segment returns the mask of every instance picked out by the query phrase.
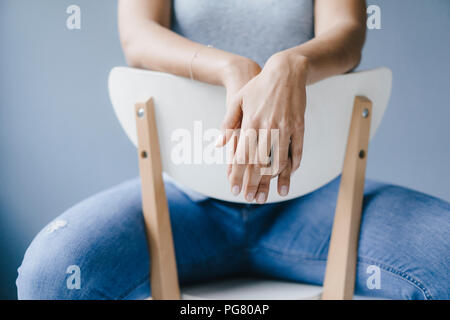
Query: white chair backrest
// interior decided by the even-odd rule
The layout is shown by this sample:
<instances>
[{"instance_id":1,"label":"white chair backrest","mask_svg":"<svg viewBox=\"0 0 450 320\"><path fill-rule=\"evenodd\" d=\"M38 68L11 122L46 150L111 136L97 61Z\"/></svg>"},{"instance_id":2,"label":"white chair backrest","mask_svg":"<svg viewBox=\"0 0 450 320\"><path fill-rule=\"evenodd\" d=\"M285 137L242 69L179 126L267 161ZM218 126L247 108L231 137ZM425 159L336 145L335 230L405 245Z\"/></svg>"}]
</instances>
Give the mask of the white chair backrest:
<instances>
[{"instance_id":1,"label":"white chair backrest","mask_svg":"<svg viewBox=\"0 0 450 320\"><path fill-rule=\"evenodd\" d=\"M110 98L116 114L124 130L132 142L137 145L137 138L135 116L135 104L153 98L163 166L164 172L181 184L210 197L233 202L246 202L241 194L238 198L232 195L226 173L226 167L225 156L216 159L212 155L220 156L220 152L214 149L216 137L225 113L225 91L223 87L215 86L168 74L116 66L111 72L109 78L109 88ZM361 95L371 100L373 104L371 128L371 138L375 134L387 106L391 91L392 73L386 67L372 70L336 76L307 87L307 100L303 154L301 165L291 178L290 194L286 197L280 197L272 186L267 202L277 202L301 196L317 189L329 182L341 173L354 100L355 96Z\"/></svg>"}]
</instances>

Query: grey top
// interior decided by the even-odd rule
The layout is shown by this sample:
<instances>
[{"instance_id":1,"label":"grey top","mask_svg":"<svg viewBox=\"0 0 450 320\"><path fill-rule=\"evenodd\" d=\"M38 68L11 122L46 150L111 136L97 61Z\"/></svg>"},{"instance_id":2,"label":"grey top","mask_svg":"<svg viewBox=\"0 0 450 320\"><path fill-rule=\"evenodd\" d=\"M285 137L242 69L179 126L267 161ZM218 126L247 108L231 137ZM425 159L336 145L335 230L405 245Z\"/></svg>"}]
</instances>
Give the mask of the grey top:
<instances>
[{"instance_id":1,"label":"grey top","mask_svg":"<svg viewBox=\"0 0 450 320\"><path fill-rule=\"evenodd\" d=\"M179 34L194 41L241 55L252 59L263 66L268 58L275 53L298 45L305 42L313 37L313 9L314 5L313 0L173 0L172 29Z\"/></svg>"},{"instance_id":2,"label":"grey top","mask_svg":"<svg viewBox=\"0 0 450 320\"><path fill-rule=\"evenodd\" d=\"M172 0L172 30L181 35L194 41L243 56L250 58L263 66L268 58L278 52L298 45L305 42L313 37L313 9L314 5L313 0ZM208 198L179 184L165 175L165 179L174 183L180 188L194 201L200 201Z\"/></svg>"}]
</instances>

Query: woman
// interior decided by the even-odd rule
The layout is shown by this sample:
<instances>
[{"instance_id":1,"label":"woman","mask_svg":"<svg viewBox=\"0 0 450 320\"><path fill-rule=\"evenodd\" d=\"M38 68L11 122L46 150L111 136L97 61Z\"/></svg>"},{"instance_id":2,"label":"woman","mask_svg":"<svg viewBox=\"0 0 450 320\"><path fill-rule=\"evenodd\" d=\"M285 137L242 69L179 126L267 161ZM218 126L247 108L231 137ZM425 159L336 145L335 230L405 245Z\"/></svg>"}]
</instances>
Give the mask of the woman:
<instances>
[{"instance_id":1,"label":"woman","mask_svg":"<svg viewBox=\"0 0 450 320\"><path fill-rule=\"evenodd\" d=\"M289 193L289 176L299 167L301 160L306 97L305 86L330 76L347 72L358 65L365 37L365 2L361 0L267 0L251 1L233 0L219 1L197 0L120 0L119 5L120 34L126 58L131 66L167 72L226 87L227 93L227 113L223 123L224 135L218 142L219 148L231 139L230 129L280 129L279 169L276 173L278 193L283 196ZM180 281L184 283L204 281L239 274L261 275L315 284L322 284L339 181L335 181L306 196L276 204L265 204L271 176L261 175L257 164L246 164L250 152L238 141L235 160L229 168L230 191L237 195L242 192L250 204L235 204L202 197L165 179ZM17 282L19 299L138 299L150 296L148 278L149 260L141 211L140 181L135 179L92 197L70 209L37 235L25 254ZM357 269L356 294L402 299L449 299L449 255L450 205L444 201L400 187L366 181ZM380 287L375 289L367 284L373 265L381 270ZM73 284L68 273L78 271L78 282Z\"/></svg>"}]
</instances>

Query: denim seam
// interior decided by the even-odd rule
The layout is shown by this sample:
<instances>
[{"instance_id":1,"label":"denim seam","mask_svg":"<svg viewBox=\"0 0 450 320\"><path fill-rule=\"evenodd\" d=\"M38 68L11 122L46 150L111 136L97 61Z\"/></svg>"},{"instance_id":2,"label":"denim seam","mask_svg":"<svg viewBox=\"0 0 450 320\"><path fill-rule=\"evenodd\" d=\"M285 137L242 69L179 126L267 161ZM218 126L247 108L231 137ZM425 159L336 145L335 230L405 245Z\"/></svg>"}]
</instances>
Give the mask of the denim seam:
<instances>
[{"instance_id":1,"label":"denim seam","mask_svg":"<svg viewBox=\"0 0 450 320\"><path fill-rule=\"evenodd\" d=\"M288 253L270 245L265 245L260 247L267 249L274 252L281 254L285 254L293 256L296 255L300 256L305 259L323 260L327 260L325 259L317 257L319 256L312 255L305 251L297 250L299 251L296 250L294 254L290 253ZM254 247L253 248L249 248L249 251L256 250L261 250L260 248Z\"/></svg>"},{"instance_id":2,"label":"denim seam","mask_svg":"<svg viewBox=\"0 0 450 320\"><path fill-rule=\"evenodd\" d=\"M370 263L378 266L383 269L383 270L399 277L399 278L412 284L420 290L426 299L433 300L433 298L428 289L426 289L420 281L406 273L398 270L393 267L386 264L375 261L375 260L360 256L358 256L358 260L363 263ZM303 255L294 256L294 255L274 249L270 247L264 247L264 249L270 250L272 254L276 254L285 258L291 259L293 258L303 260L320 261L325 262L328 260L315 257ZM261 248L253 248L248 251L261 251Z\"/></svg>"},{"instance_id":3,"label":"denim seam","mask_svg":"<svg viewBox=\"0 0 450 320\"><path fill-rule=\"evenodd\" d=\"M146 275L139 281L137 285L133 286L132 288L128 290L117 298L119 300L125 299L126 298L136 289L148 280L149 280L150 276L151 275Z\"/></svg>"},{"instance_id":4,"label":"denim seam","mask_svg":"<svg viewBox=\"0 0 450 320\"><path fill-rule=\"evenodd\" d=\"M105 298L105 300L112 300L114 299L107 294L101 290L96 288L93 288L92 290L93 292L97 292L97 293Z\"/></svg>"},{"instance_id":5,"label":"denim seam","mask_svg":"<svg viewBox=\"0 0 450 320\"><path fill-rule=\"evenodd\" d=\"M193 263L188 266L190 267L194 267L199 265L209 267L207 266L213 265L217 258L227 259L229 257L236 255L236 252L240 252L243 258L245 255L245 249L243 250L239 247L237 247L231 250L235 252L233 252L224 256L218 255L213 256L209 261L200 263L200 262ZM118 299L123 299L130 295L133 291L144 283L148 280L150 275L145 275L136 285L131 288L121 295L120 295ZM203 205L208 202L212 205L219 210L223 211L220 206L216 206L215 202L209 200L214 200L211 198L206 198L206 199L196 202L199 205ZM182 192L184 197L190 198L186 193ZM187 266L184 263L183 266ZM182 265L178 265L178 267L180 266Z\"/></svg>"},{"instance_id":6,"label":"denim seam","mask_svg":"<svg viewBox=\"0 0 450 320\"><path fill-rule=\"evenodd\" d=\"M231 253L224 256L217 255L213 256L211 260L208 261L203 263L197 262L190 264L184 264L184 266L189 265L190 267L194 267L199 265L208 267L209 266L213 265L216 260L214 259L220 257L226 260L227 258L232 256L236 254L233 252ZM144 283L148 280L149 280L150 275L145 275L137 284L127 291L119 296L117 299L123 299L130 295L133 291ZM178 265L178 269L180 265Z\"/></svg>"},{"instance_id":7,"label":"denim seam","mask_svg":"<svg viewBox=\"0 0 450 320\"><path fill-rule=\"evenodd\" d=\"M412 276L393 267L387 264L379 262L367 257L359 256L358 258L362 263L364 259L365 260L367 264L373 264L378 266L384 270L393 274L394 274L411 283L419 289L420 289L427 300L432 300L434 299L429 290L424 286L422 281L416 277L416 278L412 277Z\"/></svg>"}]
</instances>

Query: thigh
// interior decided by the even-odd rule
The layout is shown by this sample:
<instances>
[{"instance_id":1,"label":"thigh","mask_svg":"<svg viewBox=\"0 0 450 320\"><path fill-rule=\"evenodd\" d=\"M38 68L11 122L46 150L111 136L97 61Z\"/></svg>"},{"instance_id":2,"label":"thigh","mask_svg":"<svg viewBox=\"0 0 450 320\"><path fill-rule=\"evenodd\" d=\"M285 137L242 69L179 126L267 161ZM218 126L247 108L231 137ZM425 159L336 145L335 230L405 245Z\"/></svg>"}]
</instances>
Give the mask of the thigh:
<instances>
[{"instance_id":1,"label":"thigh","mask_svg":"<svg viewBox=\"0 0 450 320\"><path fill-rule=\"evenodd\" d=\"M17 281L19 299L109 299L142 298L149 295L149 258L141 206L140 182L136 179L94 196L73 207L52 222L38 234L26 252ZM169 205L179 277L181 282L197 281L232 272L237 268L239 258L234 247L240 244L232 242L233 236L222 225L225 213L221 215L210 214L211 205L210 201L195 202L171 183L165 184ZM78 271L78 279L73 278Z\"/></svg>"},{"instance_id":2,"label":"thigh","mask_svg":"<svg viewBox=\"0 0 450 320\"><path fill-rule=\"evenodd\" d=\"M404 188L375 182L368 180L366 184L358 254L357 275L355 290L359 294L379 296L390 298L448 298L449 289L449 255L450 249L448 241L450 226L450 206L447 202ZM261 273L308 283L321 284L323 280L339 184L339 180L335 180L326 186L306 196L280 204L276 218L266 232L260 236L252 251L252 256L256 270Z\"/></svg>"}]
</instances>

